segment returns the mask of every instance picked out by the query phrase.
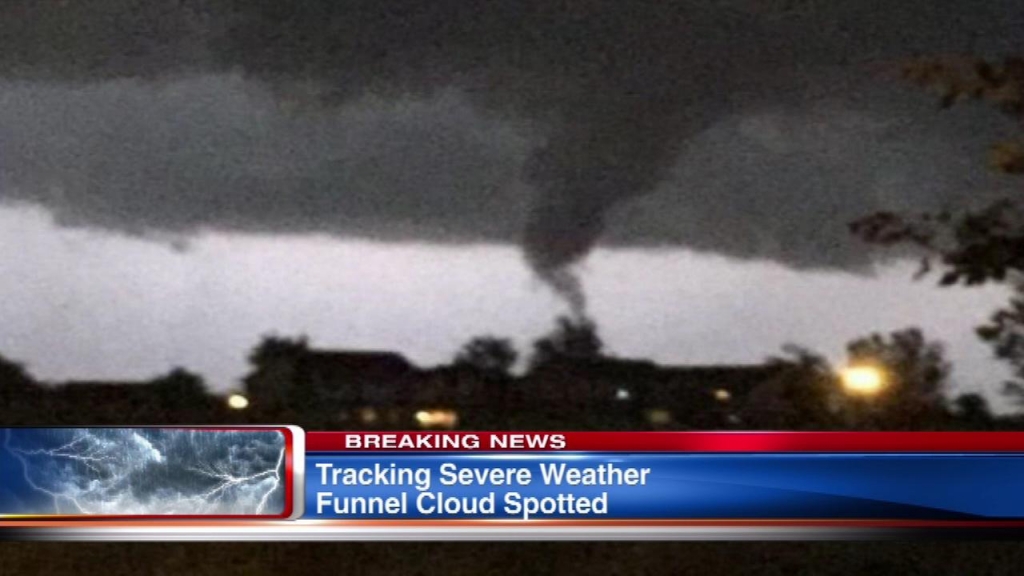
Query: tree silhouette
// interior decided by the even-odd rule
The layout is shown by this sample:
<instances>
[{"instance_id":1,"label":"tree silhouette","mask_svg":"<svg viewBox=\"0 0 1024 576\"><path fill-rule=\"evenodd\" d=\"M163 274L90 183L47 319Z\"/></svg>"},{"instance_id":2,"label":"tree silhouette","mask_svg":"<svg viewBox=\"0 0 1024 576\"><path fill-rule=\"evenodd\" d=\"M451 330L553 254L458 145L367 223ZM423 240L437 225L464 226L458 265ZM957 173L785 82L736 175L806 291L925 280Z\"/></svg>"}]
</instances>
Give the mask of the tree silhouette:
<instances>
[{"instance_id":1,"label":"tree silhouette","mask_svg":"<svg viewBox=\"0 0 1024 576\"><path fill-rule=\"evenodd\" d=\"M995 312L988 323L978 329L979 336L993 347L997 357L1009 362L1015 371L1017 381L1007 383L1005 390L1019 399L1024 398L1024 291L1020 284L1024 279L1024 211L1019 198L1011 197L997 201L981 209L955 214L948 212L909 215L890 212L880 212L851 223L851 231L866 241L884 246L911 245L925 251L919 276L925 275L937 266L941 270L939 285L979 285L988 282L1013 282L1017 292L1007 306ZM1014 57L997 64L974 58L920 58L907 63L904 75L914 83L938 93L943 108L964 100L982 100L995 106L1018 121L1024 121L1024 58ZM989 162L994 169L1007 174L1024 174L1024 142L1018 140L993 143Z\"/></svg>"},{"instance_id":2,"label":"tree silhouette","mask_svg":"<svg viewBox=\"0 0 1024 576\"><path fill-rule=\"evenodd\" d=\"M961 283L971 285L992 281L1003 282L1009 275L1024 272L1024 215L1017 197L997 201L982 209L956 215L946 212L915 215L880 212L851 223L851 230L867 241L883 245L910 244L924 249L927 255L921 271L929 271L936 262L944 270L939 283L946 285ZM907 63L904 73L909 80L927 89L937 92L944 108L962 100L974 99L989 102L1018 121L1024 121L1024 58L1014 57L997 64L974 58L919 58ZM1024 174L1024 143L1017 140L993 143L990 156L990 165L1001 173Z\"/></svg>"},{"instance_id":3,"label":"tree silhouette","mask_svg":"<svg viewBox=\"0 0 1024 576\"><path fill-rule=\"evenodd\" d=\"M783 348L784 355L767 359L767 364L777 370L776 375L747 405L741 415L742 422L748 427L764 429L813 430L833 429L840 426L835 409L836 399L839 389L835 371L824 356L802 347L790 345Z\"/></svg>"},{"instance_id":4,"label":"tree silhouette","mask_svg":"<svg viewBox=\"0 0 1024 576\"><path fill-rule=\"evenodd\" d=\"M210 411L214 403L213 397L209 395L202 377L178 366L167 374L151 381L155 405L154 416L161 422L176 422L192 420L198 423L214 416Z\"/></svg>"},{"instance_id":5,"label":"tree silhouette","mask_svg":"<svg viewBox=\"0 0 1024 576\"><path fill-rule=\"evenodd\" d=\"M22 388L34 385L34 381L22 365L6 358L0 355L0 389L17 388Z\"/></svg>"},{"instance_id":6,"label":"tree silhouette","mask_svg":"<svg viewBox=\"0 0 1024 576\"><path fill-rule=\"evenodd\" d=\"M455 366L466 366L471 367L486 375L496 377L508 377L513 366L518 358L518 353L510 340L491 336L482 336L474 338L464 345L456 356L454 362Z\"/></svg>"},{"instance_id":7,"label":"tree silhouette","mask_svg":"<svg viewBox=\"0 0 1024 576\"><path fill-rule=\"evenodd\" d=\"M978 335L992 346L996 357L1006 361L1012 366L1016 380L1004 383L1004 392L1019 404L1024 406L1024 283L1018 282L1015 285L1015 294L1007 305L995 312L987 323L977 329Z\"/></svg>"},{"instance_id":8,"label":"tree silhouette","mask_svg":"<svg viewBox=\"0 0 1024 576\"><path fill-rule=\"evenodd\" d=\"M1024 214L1019 203L1013 199L1002 199L980 210L968 211L956 216L948 212L911 217L890 212L881 212L853 222L850 226L852 232L868 242L884 246L906 244L925 250L919 276L930 273L937 263L942 270L939 283L944 286L960 284L971 286L991 282L1003 282L1012 276L1019 277L1024 271Z\"/></svg>"},{"instance_id":9,"label":"tree silhouette","mask_svg":"<svg viewBox=\"0 0 1024 576\"><path fill-rule=\"evenodd\" d=\"M531 368L535 368L549 363L568 360L573 361L598 359L602 356L603 344L597 332L596 324L587 319L574 319L561 315L556 321L556 327L551 333L535 341L533 345L533 354L530 361Z\"/></svg>"},{"instance_id":10,"label":"tree silhouette","mask_svg":"<svg viewBox=\"0 0 1024 576\"><path fill-rule=\"evenodd\" d=\"M309 351L308 338L304 336L293 338L270 335L265 335L249 354L248 359L250 364L256 368L267 366L283 358L290 358Z\"/></svg>"},{"instance_id":11,"label":"tree silhouette","mask_svg":"<svg viewBox=\"0 0 1024 576\"><path fill-rule=\"evenodd\" d=\"M309 344L306 336L292 337L284 337L272 334L263 336L258 344L254 346L247 358L252 368L242 380L243 385L248 394L258 396L267 392L266 387L269 383L273 390L294 376L293 371L298 361L309 352ZM256 401L245 411L245 417L260 419L291 419L300 418L299 414L315 414L321 406L319 398L304 389L289 391L287 399L279 397L269 402L264 398L249 398ZM285 371L280 371L283 366Z\"/></svg>"},{"instance_id":12,"label":"tree silhouette","mask_svg":"<svg viewBox=\"0 0 1024 576\"><path fill-rule=\"evenodd\" d=\"M957 397L953 403L955 407L957 419L971 429L988 429L992 427L995 421L987 401L984 396L976 393L967 393Z\"/></svg>"},{"instance_id":13,"label":"tree silhouette","mask_svg":"<svg viewBox=\"0 0 1024 576\"><path fill-rule=\"evenodd\" d=\"M919 329L910 328L894 332L886 336L875 334L853 341L847 347L851 364L867 363L879 367L883 373L884 386L878 394L865 398L848 398L848 406L860 412L859 416L867 416L866 426L905 429L911 428L932 427L940 424L940 420L947 415L943 394L947 388L951 366L946 359L943 346L939 343L928 341Z\"/></svg>"},{"instance_id":14,"label":"tree silhouette","mask_svg":"<svg viewBox=\"0 0 1024 576\"><path fill-rule=\"evenodd\" d=\"M885 335L873 334L851 341L847 346L850 365L872 365L882 371L884 384L878 393L861 395L843 389L839 373L823 355L802 347L787 346L785 356L770 358L767 363L777 369L776 376L752 394L741 416L746 426L763 429L818 430L843 428L864 429L909 429L942 428L950 425L950 412L946 409L944 393L947 389L950 367L941 344L927 340L919 329L909 328Z\"/></svg>"},{"instance_id":15,"label":"tree silhouette","mask_svg":"<svg viewBox=\"0 0 1024 576\"><path fill-rule=\"evenodd\" d=\"M37 423L48 416L46 408L43 404L44 391L35 381L22 365L0 356L0 416L5 424L19 425Z\"/></svg>"}]
</instances>

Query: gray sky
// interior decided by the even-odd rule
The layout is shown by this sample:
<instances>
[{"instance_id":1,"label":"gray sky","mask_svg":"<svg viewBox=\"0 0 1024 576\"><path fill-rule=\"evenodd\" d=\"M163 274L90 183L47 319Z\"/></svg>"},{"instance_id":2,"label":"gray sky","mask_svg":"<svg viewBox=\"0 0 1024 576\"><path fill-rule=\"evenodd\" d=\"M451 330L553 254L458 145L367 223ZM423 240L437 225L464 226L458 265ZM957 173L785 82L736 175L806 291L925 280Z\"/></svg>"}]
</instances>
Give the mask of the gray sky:
<instances>
[{"instance_id":1,"label":"gray sky","mask_svg":"<svg viewBox=\"0 0 1024 576\"><path fill-rule=\"evenodd\" d=\"M263 332L307 333L321 345L399 349L423 364L444 360L468 337L490 332L526 340L546 330L564 308L543 283L574 299L583 292L613 351L676 362L758 361L790 340L835 354L845 341L868 332L919 325L949 343L966 385L996 381L987 353L969 332L1001 299L998 290L944 291L909 282L910 268L900 263L882 265L845 230L850 220L880 209L962 208L1001 195L1016 183L985 172L986 146L1016 129L994 111L974 105L939 112L933 98L900 84L893 64L914 53L999 53L1020 48L1024 19L1018 2L907 1L881 7L875 2L623 2L604 0L561 2L248 2L179 3L169 12L156 0L126 6L119 0L89 4L17 0L0 21L0 352L26 361L45 378L142 377L182 364L206 373L216 387L228 387L243 369L242 356Z\"/></svg>"},{"instance_id":2,"label":"gray sky","mask_svg":"<svg viewBox=\"0 0 1024 576\"><path fill-rule=\"evenodd\" d=\"M246 369L244 356L263 333L308 334L319 347L397 349L424 365L447 361L468 338L485 333L512 336L521 347L549 329L564 305L536 280L515 248L492 246L461 247L337 240L327 236L203 235L184 253L158 243L100 232L58 228L41 209L0 209L0 276L14 281L0 282L0 351L25 361L36 374L46 378L148 378L181 364L202 372L217 389L231 388ZM800 272L767 262L744 262L680 249L654 250L600 249L587 260L582 275L604 337L613 353L675 363L759 362L789 342L809 345L841 362L846 341L874 330L892 330L914 325L947 342L962 389L979 389L1003 376L970 328L1006 297L1000 289L938 289L925 282L910 282L913 266L900 264L873 277L833 272Z\"/></svg>"}]
</instances>

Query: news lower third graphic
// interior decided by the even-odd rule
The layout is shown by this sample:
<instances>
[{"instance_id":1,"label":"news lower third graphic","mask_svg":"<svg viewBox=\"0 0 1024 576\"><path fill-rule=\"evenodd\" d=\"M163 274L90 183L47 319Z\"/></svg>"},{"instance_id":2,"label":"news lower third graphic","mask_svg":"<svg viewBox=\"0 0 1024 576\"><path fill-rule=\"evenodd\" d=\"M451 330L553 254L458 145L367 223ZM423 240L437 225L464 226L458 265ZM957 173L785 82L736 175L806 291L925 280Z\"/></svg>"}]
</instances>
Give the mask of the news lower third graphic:
<instances>
[{"instance_id":1,"label":"news lower third graphic","mask_svg":"<svg viewBox=\"0 0 1024 576\"><path fill-rule=\"evenodd\" d=\"M245 428L0 428L0 538L49 539L339 540L400 539L593 539L786 537L803 539L869 537L901 531L944 530L1024 530L1024 433L828 432L794 433L750 432L307 432L289 426Z\"/></svg>"},{"instance_id":2,"label":"news lower third graphic","mask_svg":"<svg viewBox=\"0 0 1024 576\"><path fill-rule=\"evenodd\" d=\"M1024 459L951 455L908 455L896 458L882 454L756 454L734 455L639 454L481 455L452 454L446 455L344 456L308 456L305 518L360 519L488 519L511 520L550 519L628 520L719 519L859 519L954 520L1024 518L1024 500L1017 485L999 478L1024 478Z\"/></svg>"},{"instance_id":3,"label":"news lower third graphic","mask_svg":"<svg viewBox=\"0 0 1024 576\"><path fill-rule=\"evenodd\" d=\"M0 428L3 440L0 446L0 516L146 516L167 515L196 516L271 516L280 514L285 506L285 439L281 431L153 428Z\"/></svg>"},{"instance_id":4,"label":"news lower third graphic","mask_svg":"<svg viewBox=\"0 0 1024 576\"><path fill-rule=\"evenodd\" d=\"M325 441L313 436L305 462L305 519L366 520L536 520L619 521L758 520L768 522L797 520L962 522L1024 519L1024 453L1006 453L1005 435L973 436L975 450L957 450L955 435L778 434L624 433L507 434L499 433L431 435L423 434L324 433Z\"/></svg>"}]
</instances>

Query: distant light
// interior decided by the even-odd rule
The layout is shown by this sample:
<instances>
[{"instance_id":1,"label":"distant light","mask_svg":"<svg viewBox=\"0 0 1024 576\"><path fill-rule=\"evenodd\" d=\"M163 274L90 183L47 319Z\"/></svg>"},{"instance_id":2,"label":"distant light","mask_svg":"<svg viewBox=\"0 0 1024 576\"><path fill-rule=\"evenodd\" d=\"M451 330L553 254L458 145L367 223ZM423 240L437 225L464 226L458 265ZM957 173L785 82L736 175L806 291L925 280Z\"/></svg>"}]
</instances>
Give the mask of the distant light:
<instances>
[{"instance_id":1,"label":"distant light","mask_svg":"<svg viewBox=\"0 0 1024 576\"><path fill-rule=\"evenodd\" d=\"M360 417L361 421L365 424L370 424L375 423L378 419L378 414L376 410L371 407L367 407L360 410Z\"/></svg>"},{"instance_id":2,"label":"distant light","mask_svg":"<svg viewBox=\"0 0 1024 576\"><path fill-rule=\"evenodd\" d=\"M672 422L673 418L672 413L666 409L653 409L648 412L648 419L651 424L656 425L666 425Z\"/></svg>"},{"instance_id":3,"label":"distant light","mask_svg":"<svg viewBox=\"0 0 1024 576\"><path fill-rule=\"evenodd\" d=\"M732 395L728 390L720 388L714 391L714 396L717 401L722 402L727 402L731 399Z\"/></svg>"},{"instance_id":4,"label":"distant light","mask_svg":"<svg viewBox=\"0 0 1024 576\"><path fill-rule=\"evenodd\" d=\"M873 395L878 393L883 387L885 383L884 373L879 368L871 366L852 366L844 369L840 372L841 381L845 389L848 393L860 395Z\"/></svg>"},{"instance_id":5,"label":"distant light","mask_svg":"<svg viewBox=\"0 0 1024 576\"><path fill-rule=\"evenodd\" d=\"M625 388L619 388L616 392L615 399L621 401L626 401L631 398L631 394L629 390Z\"/></svg>"},{"instance_id":6,"label":"distant light","mask_svg":"<svg viewBox=\"0 0 1024 576\"><path fill-rule=\"evenodd\" d=\"M250 403L248 399L243 395L239 394L233 394L228 397L227 402L228 407L232 409L238 410L242 410L247 408Z\"/></svg>"},{"instance_id":7,"label":"distant light","mask_svg":"<svg viewBox=\"0 0 1024 576\"><path fill-rule=\"evenodd\" d=\"M422 410L415 413L415 418L418 424L424 428L453 428L457 425L458 419L456 412L449 410Z\"/></svg>"}]
</instances>

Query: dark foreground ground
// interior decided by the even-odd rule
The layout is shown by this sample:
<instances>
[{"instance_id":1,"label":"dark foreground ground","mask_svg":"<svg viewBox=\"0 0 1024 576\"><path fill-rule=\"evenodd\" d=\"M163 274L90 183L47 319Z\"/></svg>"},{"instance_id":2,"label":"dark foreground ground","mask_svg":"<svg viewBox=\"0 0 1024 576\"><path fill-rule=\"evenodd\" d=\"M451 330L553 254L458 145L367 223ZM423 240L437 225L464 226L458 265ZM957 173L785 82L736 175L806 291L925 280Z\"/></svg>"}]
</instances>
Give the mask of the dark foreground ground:
<instances>
[{"instance_id":1,"label":"dark foreground ground","mask_svg":"<svg viewBox=\"0 0 1024 576\"><path fill-rule=\"evenodd\" d=\"M655 575L698 574L819 575L860 574L906 576L924 574L981 575L1024 575L1024 544L999 542L855 543L642 543L530 544L510 543L488 544L429 543L419 544L219 544L118 544L0 543L0 576L63 574L117 576L186 574L199 576L268 575L338 576L443 574L447 576L516 574L531 575Z\"/></svg>"}]
</instances>

